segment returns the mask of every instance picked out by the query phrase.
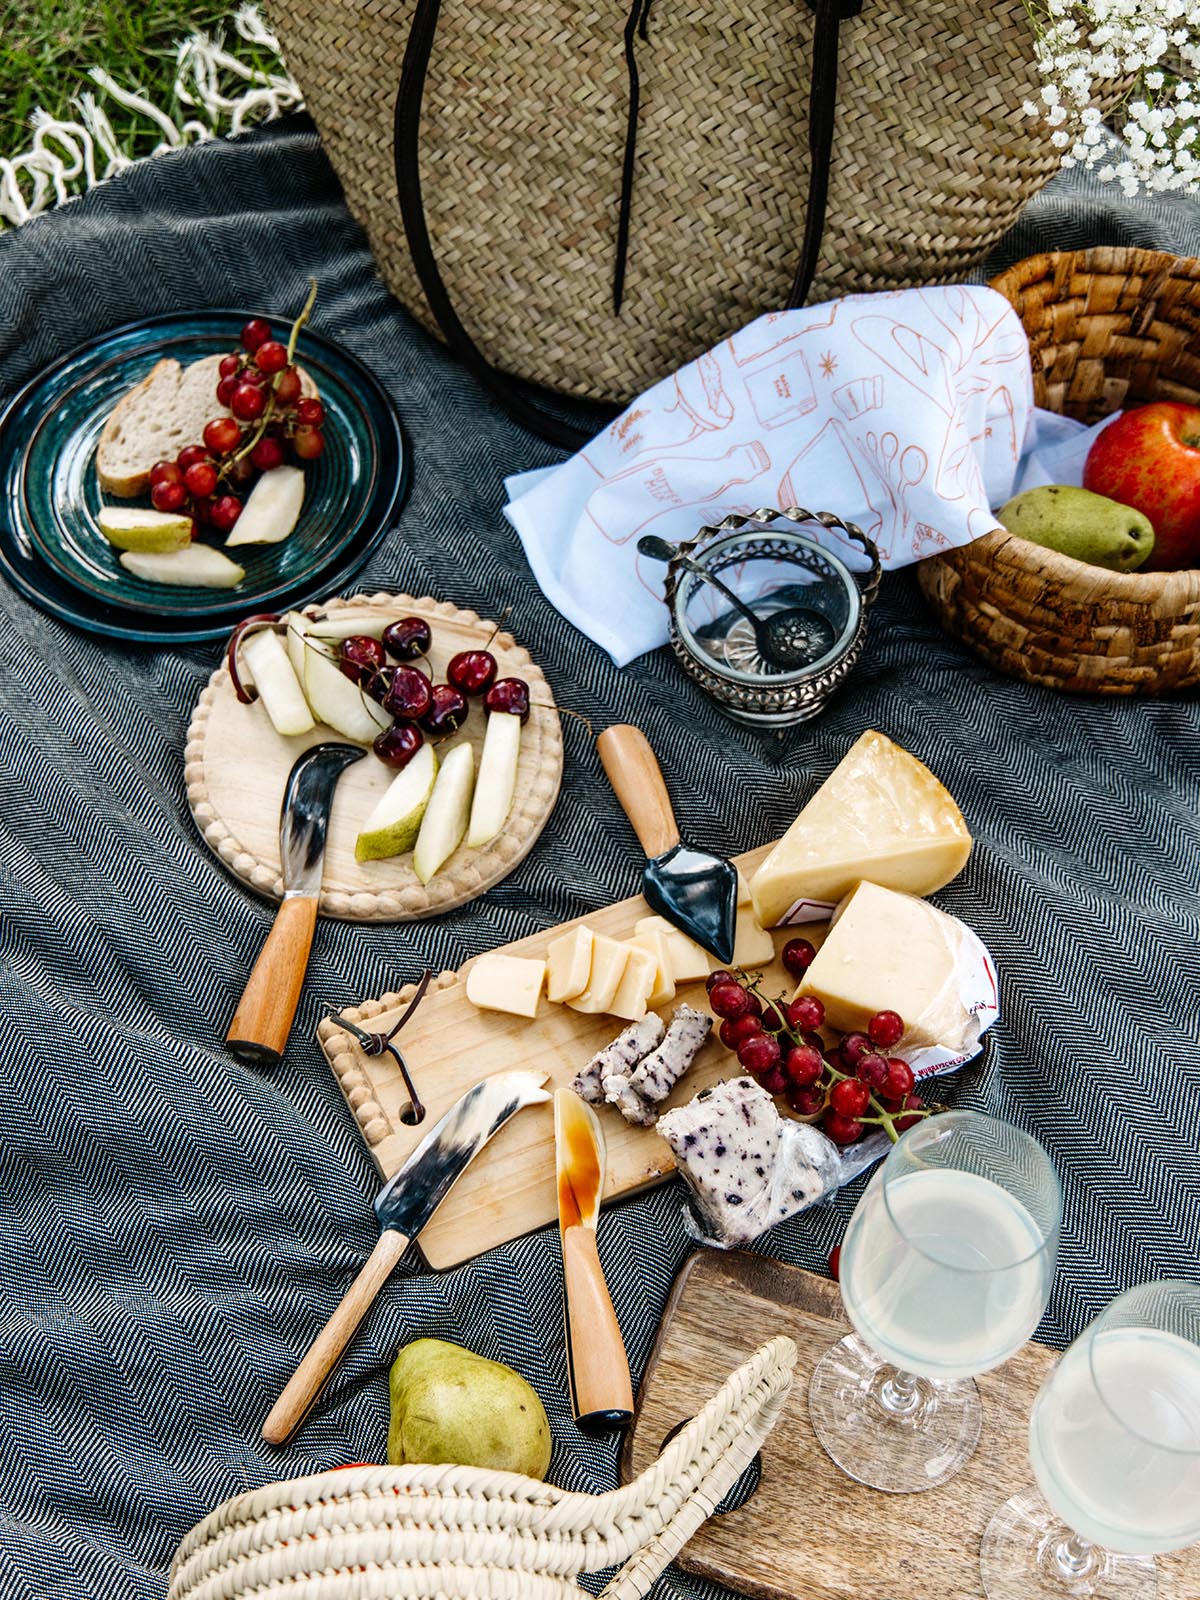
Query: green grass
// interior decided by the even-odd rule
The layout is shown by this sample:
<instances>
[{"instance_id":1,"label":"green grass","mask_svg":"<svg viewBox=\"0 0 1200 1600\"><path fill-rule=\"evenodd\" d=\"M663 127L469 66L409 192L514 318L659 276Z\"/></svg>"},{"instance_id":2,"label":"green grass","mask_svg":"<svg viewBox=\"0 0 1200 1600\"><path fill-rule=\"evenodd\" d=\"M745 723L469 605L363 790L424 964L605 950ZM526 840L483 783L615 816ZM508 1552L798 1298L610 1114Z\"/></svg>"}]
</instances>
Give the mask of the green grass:
<instances>
[{"instance_id":1,"label":"green grass","mask_svg":"<svg viewBox=\"0 0 1200 1600\"><path fill-rule=\"evenodd\" d=\"M0 0L0 156L12 157L31 145L30 115L39 106L55 116L77 117L71 100L88 89L96 93L113 126L122 148L130 155L147 155L163 137L160 130L99 92L86 76L89 66L102 66L124 87L137 89L179 122L188 114L173 96L176 45L197 29L225 38L230 52L248 64L267 68L278 64L234 34L231 19L238 0Z\"/></svg>"}]
</instances>

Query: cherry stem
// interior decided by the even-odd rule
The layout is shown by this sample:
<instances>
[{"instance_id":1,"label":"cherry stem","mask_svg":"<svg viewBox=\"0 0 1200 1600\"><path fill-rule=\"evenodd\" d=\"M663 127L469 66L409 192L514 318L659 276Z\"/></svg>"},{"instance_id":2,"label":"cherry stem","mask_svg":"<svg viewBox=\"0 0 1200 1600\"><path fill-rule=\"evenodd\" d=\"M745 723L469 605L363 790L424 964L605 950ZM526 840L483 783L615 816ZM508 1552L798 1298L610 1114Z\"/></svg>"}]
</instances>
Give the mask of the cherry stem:
<instances>
[{"instance_id":1,"label":"cherry stem","mask_svg":"<svg viewBox=\"0 0 1200 1600\"><path fill-rule=\"evenodd\" d=\"M243 683L238 666L238 654L242 641L251 634L269 628L277 632L280 620L276 614L259 614L245 619L234 628L228 641L226 653L228 671L238 702L245 704L253 703L260 697L256 685Z\"/></svg>"}]
</instances>

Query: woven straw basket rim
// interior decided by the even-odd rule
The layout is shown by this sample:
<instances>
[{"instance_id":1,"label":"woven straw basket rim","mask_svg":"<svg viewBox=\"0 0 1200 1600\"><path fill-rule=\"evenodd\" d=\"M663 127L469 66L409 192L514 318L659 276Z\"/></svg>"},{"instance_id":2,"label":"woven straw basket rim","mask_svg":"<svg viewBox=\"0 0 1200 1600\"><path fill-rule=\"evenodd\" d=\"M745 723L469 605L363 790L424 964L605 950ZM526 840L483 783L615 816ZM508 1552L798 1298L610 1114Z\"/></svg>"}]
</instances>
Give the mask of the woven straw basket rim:
<instances>
[{"instance_id":1,"label":"woven straw basket rim","mask_svg":"<svg viewBox=\"0 0 1200 1600\"><path fill-rule=\"evenodd\" d=\"M1120 694L1167 692L1200 683L1200 568L1116 574L1038 545L999 528L965 547L927 559L917 568L920 585L947 629L999 670L1038 684L1074 691ZM1128 406L1163 398L1200 406L1200 260L1136 248L1094 247L1028 257L992 280L991 286L1013 303L1030 340L1035 403L1091 424Z\"/></svg>"},{"instance_id":2,"label":"woven straw basket rim","mask_svg":"<svg viewBox=\"0 0 1200 1600\"><path fill-rule=\"evenodd\" d=\"M603 1593L611 1600L638 1600L745 1471L777 1420L789 1393L797 1354L794 1341L779 1335L744 1362L636 1480L600 1495L571 1492L524 1476L461 1466L359 1466L271 1484L226 1501L194 1527L181 1542L172 1565L169 1600L245 1600L267 1594L306 1600L571 1600L579 1573L626 1562Z\"/></svg>"}]
</instances>

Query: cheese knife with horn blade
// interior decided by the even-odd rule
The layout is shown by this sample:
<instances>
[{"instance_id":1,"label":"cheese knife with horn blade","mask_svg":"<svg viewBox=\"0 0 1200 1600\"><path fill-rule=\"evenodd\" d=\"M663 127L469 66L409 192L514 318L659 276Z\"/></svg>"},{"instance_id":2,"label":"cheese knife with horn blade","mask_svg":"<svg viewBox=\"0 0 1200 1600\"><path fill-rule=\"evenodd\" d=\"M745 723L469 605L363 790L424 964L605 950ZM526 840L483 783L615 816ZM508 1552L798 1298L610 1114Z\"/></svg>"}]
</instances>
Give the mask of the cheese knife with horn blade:
<instances>
[{"instance_id":1,"label":"cheese knife with horn blade","mask_svg":"<svg viewBox=\"0 0 1200 1600\"><path fill-rule=\"evenodd\" d=\"M633 1400L628 1360L598 1254L596 1231L605 1173L606 1151L602 1129L593 1109L569 1088L559 1088L554 1096L558 1205L565 1284L566 1349L571 1400L577 1426L587 1433L596 1434L626 1426L633 1416Z\"/></svg>"},{"instance_id":2,"label":"cheese knife with horn blade","mask_svg":"<svg viewBox=\"0 0 1200 1600\"><path fill-rule=\"evenodd\" d=\"M521 1070L496 1074L480 1082L459 1099L433 1127L375 1199L374 1208L383 1231L373 1251L321 1333L309 1349L263 1424L262 1437L271 1444L282 1444L290 1438L318 1396L332 1370L408 1246L426 1224L473 1158L522 1107L548 1101L544 1073Z\"/></svg>"}]
</instances>

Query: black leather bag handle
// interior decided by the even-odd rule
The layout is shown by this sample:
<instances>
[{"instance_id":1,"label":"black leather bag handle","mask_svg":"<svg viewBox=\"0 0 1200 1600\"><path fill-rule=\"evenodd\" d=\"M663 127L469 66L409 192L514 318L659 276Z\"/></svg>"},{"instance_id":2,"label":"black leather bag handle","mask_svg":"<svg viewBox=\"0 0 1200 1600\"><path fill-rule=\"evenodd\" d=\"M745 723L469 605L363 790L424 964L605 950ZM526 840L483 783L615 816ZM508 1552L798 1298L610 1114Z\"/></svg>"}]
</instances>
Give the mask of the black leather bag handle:
<instances>
[{"instance_id":1,"label":"black leather bag handle","mask_svg":"<svg viewBox=\"0 0 1200 1600\"><path fill-rule=\"evenodd\" d=\"M399 207L415 271L432 314L450 350L513 419L550 442L573 452L593 436L595 429L574 425L550 409L557 397L549 390L533 384L518 384L490 363L461 321L445 287L432 246L423 204L419 166L419 133L424 91L442 0L418 0L403 59L394 115L393 152ZM815 15L813 70L810 91L809 142L811 157L810 184L800 256L787 302L788 310L803 304L815 274L824 228L836 107L838 48L841 22L861 11L862 0L807 0ZM622 213L627 216L633 165L628 144L623 179ZM627 221L618 244L617 280L623 279ZM614 417L621 408L611 407L606 414Z\"/></svg>"}]
</instances>

